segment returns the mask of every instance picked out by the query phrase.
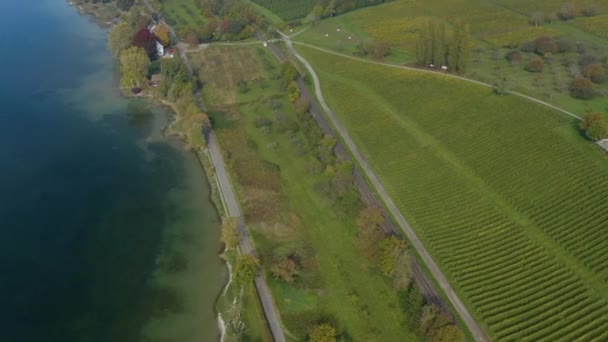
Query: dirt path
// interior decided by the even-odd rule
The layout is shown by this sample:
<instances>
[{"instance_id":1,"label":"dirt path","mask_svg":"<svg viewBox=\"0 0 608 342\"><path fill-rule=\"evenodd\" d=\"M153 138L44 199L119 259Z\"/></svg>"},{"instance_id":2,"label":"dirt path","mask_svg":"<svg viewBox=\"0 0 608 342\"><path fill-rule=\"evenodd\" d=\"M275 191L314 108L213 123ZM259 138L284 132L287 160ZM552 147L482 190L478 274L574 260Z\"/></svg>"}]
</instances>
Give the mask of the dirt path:
<instances>
[{"instance_id":1,"label":"dirt path","mask_svg":"<svg viewBox=\"0 0 608 342\"><path fill-rule=\"evenodd\" d=\"M353 156L356 160L365 174L372 184L378 194L385 204L388 210L395 219L437 282L444 292L467 327L477 341L489 341L489 339L481 327L474 319L448 282L446 278L410 226L397 208L392 199L376 175L361 154L348 133L331 110L324 99L321 88L319 79L315 71L305 58L301 56L293 46L292 42L287 36L283 35L284 40L289 50L306 68L312 77L314 83L316 96L325 113ZM475 83L485 84L475 81ZM387 66L393 66L388 63Z\"/></svg>"}]
</instances>

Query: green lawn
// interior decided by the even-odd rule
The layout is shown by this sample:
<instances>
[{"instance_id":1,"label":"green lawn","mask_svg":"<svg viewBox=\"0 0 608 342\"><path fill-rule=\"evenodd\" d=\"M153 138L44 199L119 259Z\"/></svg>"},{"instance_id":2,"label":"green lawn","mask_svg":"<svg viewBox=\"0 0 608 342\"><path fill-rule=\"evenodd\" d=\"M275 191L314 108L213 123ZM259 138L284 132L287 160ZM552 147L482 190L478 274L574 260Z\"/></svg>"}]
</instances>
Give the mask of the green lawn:
<instances>
[{"instance_id":1,"label":"green lawn","mask_svg":"<svg viewBox=\"0 0 608 342\"><path fill-rule=\"evenodd\" d=\"M419 339L407 328L415 318L407 317L400 303L400 298L386 279L364 259L352 242L356 230L353 218L340 218L328 203L314 188L325 174L310 174L309 167L315 160L302 133L288 134L275 130L278 112L295 121L295 116L277 77L279 67L266 49L253 47L215 47L207 50L198 58L191 56L193 61L199 64L200 76L205 84L203 92L206 104L210 107L216 131L230 167L233 179L258 251L267 269L270 256L284 250L305 250L308 257L301 279L292 286L274 280L270 274L266 274L288 336L294 340L304 340L309 328L318 321L330 321L337 325L342 336L357 341L413 341ZM273 121L273 129L268 132L255 126L262 117ZM240 94L233 85L239 80L246 80L249 90ZM268 101L278 101L278 110L268 109Z\"/></svg>"},{"instance_id":2,"label":"green lawn","mask_svg":"<svg viewBox=\"0 0 608 342\"><path fill-rule=\"evenodd\" d=\"M608 238L608 204L605 200L608 189L608 160L598 147L583 139L576 127L576 122L556 112L514 96L496 96L490 89L437 75L428 75L349 60L304 47L297 47L319 72L326 98L384 184L399 208L414 228L464 301L494 340L605 340L608 336Z\"/></svg>"},{"instance_id":3,"label":"green lawn","mask_svg":"<svg viewBox=\"0 0 608 342\"><path fill-rule=\"evenodd\" d=\"M168 23L175 26L175 28L178 32L184 27L192 29L197 32L205 25L206 21L202 14L203 10L196 5L195 0L162 0L162 13L166 18Z\"/></svg>"}]
</instances>

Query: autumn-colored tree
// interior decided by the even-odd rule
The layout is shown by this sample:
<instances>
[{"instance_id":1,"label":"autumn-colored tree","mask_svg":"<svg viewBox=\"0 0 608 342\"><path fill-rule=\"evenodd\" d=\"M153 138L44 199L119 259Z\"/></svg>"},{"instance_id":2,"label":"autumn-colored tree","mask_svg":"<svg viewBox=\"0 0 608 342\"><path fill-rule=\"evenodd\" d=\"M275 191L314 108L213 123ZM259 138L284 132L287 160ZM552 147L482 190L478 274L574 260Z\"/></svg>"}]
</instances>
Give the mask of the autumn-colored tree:
<instances>
[{"instance_id":1,"label":"autumn-colored tree","mask_svg":"<svg viewBox=\"0 0 608 342\"><path fill-rule=\"evenodd\" d=\"M170 39L169 30L167 26L163 24L158 24L155 29L154 34L155 34L157 38L163 46L166 46L170 44Z\"/></svg>"},{"instance_id":2,"label":"autumn-colored tree","mask_svg":"<svg viewBox=\"0 0 608 342\"><path fill-rule=\"evenodd\" d=\"M238 230L237 223L237 219L232 217L228 217L230 218L226 218L222 221L221 230L221 239L225 246L226 250L230 250L236 248L240 240L240 236Z\"/></svg>"},{"instance_id":3,"label":"autumn-colored tree","mask_svg":"<svg viewBox=\"0 0 608 342\"><path fill-rule=\"evenodd\" d=\"M287 88L288 94L288 98L290 102L295 103L298 99L300 96L300 90L296 82L292 81L288 86L288 90Z\"/></svg>"},{"instance_id":4,"label":"autumn-colored tree","mask_svg":"<svg viewBox=\"0 0 608 342\"><path fill-rule=\"evenodd\" d=\"M555 39L549 36L544 36L537 38L535 41L535 50L539 55L543 56L548 53L556 53L558 50L557 41L556 43Z\"/></svg>"},{"instance_id":5,"label":"autumn-colored tree","mask_svg":"<svg viewBox=\"0 0 608 342\"><path fill-rule=\"evenodd\" d=\"M384 222L384 218L382 209L376 206L371 206L361 210L357 218L357 225L359 229L358 233L355 239L355 244L366 258L374 262L378 259L378 245L385 236L380 227L380 225Z\"/></svg>"},{"instance_id":6,"label":"autumn-colored tree","mask_svg":"<svg viewBox=\"0 0 608 342\"><path fill-rule=\"evenodd\" d=\"M144 50L151 59L156 57L156 37L148 29L144 27L137 32L133 37L132 41L132 45L145 49Z\"/></svg>"},{"instance_id":7,"label":"autumn-colored tree","mask_svg":"<svg viewBox=\"0 0 608 342\"><path fill-rule=\"evenodd\" d=\"M594 63L586 66L583 71L583 75L591 80L592 82L597 83L602 83L606 81L608 76L606 70L606 69L603 64L599 63Z\"/></svg>"},{"instance_id":8,"label":"autumn-colored tree","mask_svg":"<svg viewBox=\"0 0 608 342\"><path fill-rule=\"evenodd\" d=\"M119 21L110 31L108 37L108 45L113 57L117 59L120 57L120 53L126 49L131 46L131 29L127 22L123 21Z\"/></svg>"},{"instance_id":9,"label":"autumn-colored tree","mask_svg":"<svg viewBox=\"0 0 608 342\"><path fill-rule=\"evenodd\" d=\"M595 93L593 89L593 85L591 80L585 77L580 76L573 80L570 85L570 92L573 97L583 99L590 99L594 97Z\"/></svg>"},{"instance_id":10,"label":"autumn-colored tree","mask_svg":"<svg viewBox=\"0 0 608 342\"><path fill-rule=\"evenodd\" d=\"M606 122L604 113L599 112L595 112L589 114L585 116L580 126L585 132L585 134L590 140L597 141L608 137L608 125Z\"/></svg>"},{"instance_id":11,"label":"autumn-colored tree","mask_svg":"<svg viewBox=\"0 0 608 342\"><path fill-rule=\"evenodd\" d=\"M526 67L526 70L530 72L541 72L544 68L544 61L540 58L536 57L532 57Z\"/></svg>"},{"instance_id":12,"label":"autumn-colored tree","mask_svg":"<svg viewBox=\"0 0 608 342\"><path fill-rule=\"evenodd\" d=\"M382 273L387 276L392 275L394 268L400 265L396 265L396 261L399 255L404 252L407 245L404 241L400 239L395 236L391 236L382 240L379 245L379 252L378 265Z\"/></svg>"},{"instance_id":13,"label":"autumn-colored tree","mask_svg":"<svg viewBox=\"0 0 608 342\"><path fill-rule=\"evenodd\" d=\"M131 47L121 52L120 57L120 62L122 74L122 84L126 87L142 87L146 82L150 61L145 51L139 47Z\"/></svg>"},{"instance_id":14,"label":"autumn-colored tree","mask_svg":"<svg viewBox=\"0 0 608 342\"><path fill-rule=\"evenodd\" d=\"M293 283L296 277L299 272L299 268L296 262L290 257L283 257L271 267L271 271L274 277L278 279L282 280L289 284Z\"/></svg>"},{"instance_id":15,"label":"autumn-colored tree","mask_svg":"<svg viewBox=\"0 0 608 342\"><path fill-rule=\"evenodd\" d=\"M250 284L255 278L257 274L257 269L259 265L259 260L253 256L249 254L243 254L238 257L236 264L235 277L238 282L244 285Z\"/></svg>"},{"instance_id":16,"label":"autumn-colored tree","mask_svg":"<svg viewBox=\"0 0 608 342\"><path fill-rule=\"evenodd\" d=\"M333 342L337 341L336 336L337 338L337 329L330 324L326 323L321 323L323 324L318 324L313 327L310 332L309 337L309 342Z\"/></svg>"}]
</instances>

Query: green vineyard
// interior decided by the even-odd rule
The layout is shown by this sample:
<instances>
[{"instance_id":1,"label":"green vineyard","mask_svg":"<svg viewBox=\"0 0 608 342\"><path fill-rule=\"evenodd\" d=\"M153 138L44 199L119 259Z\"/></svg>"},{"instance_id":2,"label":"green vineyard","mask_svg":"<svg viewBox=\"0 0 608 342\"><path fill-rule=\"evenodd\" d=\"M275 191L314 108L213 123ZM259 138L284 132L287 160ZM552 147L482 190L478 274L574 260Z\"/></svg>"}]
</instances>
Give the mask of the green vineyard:
<instances>
[{"instance_id":1,"label":"green vineyard","mask_svg":"<svg viewBox=\"0 0 608 342\"><path fill-rule=\"evenodd\" d=\"M496 96L490 89L439 75L435 76L353 61L303 47L297 47L319 72L325 97L387 189L398 207L415 230L461 297L494 341L551 341L608 341L608 178L608 161L595 146L578 135L576 122L544 107L513 96Z\"/></svg>"}]
</instances>

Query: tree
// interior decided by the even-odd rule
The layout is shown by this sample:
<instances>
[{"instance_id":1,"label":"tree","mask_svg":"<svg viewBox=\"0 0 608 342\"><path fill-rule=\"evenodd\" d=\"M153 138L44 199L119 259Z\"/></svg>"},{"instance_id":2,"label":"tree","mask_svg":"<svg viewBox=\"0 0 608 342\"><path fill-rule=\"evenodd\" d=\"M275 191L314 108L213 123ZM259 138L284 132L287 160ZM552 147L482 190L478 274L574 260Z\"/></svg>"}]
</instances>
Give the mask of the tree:
<instances>
[{"instance_id":1,"label":"tree","mask_svg":"<svg viewBox=\"0 0 608 342\"><path fill-rule=\"evenodd\" d=\"M465 73L471 46L470 39L470 28L468 24L459 21L454 24L454 35L449 54L449 64L451 69L455 70L459 73Z\"/></svg>"},{"instance_id":2,"label":"tree","mask_svg":"<svg viewBox=\"0 0 608 342\"><path fill-rule=\"evenodd\" d=\"M140 87L145 84L147 77L150 61L145 51L139 47L132 47L123 51L120 55L120 60L122 75L122 82L123 86L132 87Z\"/></svg>"},{"instance_id":3,"label":"tree","mask_svg":"<svg viewBox=\"0 0 608 342\"><path fill-rule=\"evenodd\" d=\"M255 278L257 274L257 269L259 265L258 259L253 256L249 254L243 254L238 257L236 264L235 277L238 282L244 285L250 284Z\"/></svg>"},{"instance_id":4,"label":"tree","mask_svg":"<svg viewBox=\"0 0 608 342\"><path fill-rule=\"evenodd\" d=\"M236 248L240 240L240 236L238 231L237 222L236 218L230 217L231 218L226 218L222 221L221 230L221 240L225 245L226 250L230 250Z\"/></svg>"},{"instance_id":5,"label":"tree","mask_svg":"<svg viewBox=\"0 0 608 342\"><path fill-rule=\"evenodd\" d=\"M143 48L144 50L151 59L155 57L157 52L156 47L156 37L145 27L139 30L133 37L132 41L132 45Z\"/></svg>"},{"instance_id":6,"label":"tree","mask_svg":"<svg viewBox=\"0 0 608 342\"><path fill-rule=\"evenodd\" d=\"M405 251L407 244L402 240L394 236L390 236L382 240L379 245L379 254L378 263L380 270L384 275L388 276L392 274L396 265L396 261L399 255Z\"/></svg>"},{"instance_id":7,"label":"tree","mask_svg":"<svg viewBox=\"0 0 608 342\"><path fill-rule=\"evenodd\" d=\"M505 55L505 59L506 59L512 64L510 65L516 66L520 63L521 59L521 54L520 52L516 50L512 50Z\"/></svg>"},{"instance_id":8,"label":"tree","mask_svg":"<svg viewBox=\"0 0 608 342\"><path fill-rule=\"evenodd\" d=\"M134 2L134 0L116 0L116 6L122 10L128 10L133 6Z\"/></svg>"},{"instance_id":9,"label":"tree","mask_svg":"<svg viewBox=\"0 0 608 342\"><path fill-rule=\"evenodd\" d=\"M564 21L566 21L574 18L575 16L576 11L575 6L571 3L566 3L561 6L561 7L558 13L557 14L560 19Z\"/></svg>"},{"instance_id":10,"label":"tree","mask_svg":"<svg viewBox=\"0 0 608 342\"><path fill-rule=\"evenodd\" d=\"M527 66L526 65L526 70L530 72L541 72L544 68L544 61L540 58L536 57L532 57L534 58L531 58Z\"/></svg>"},{"instance_id":11,"label":"tree","mask_svg":"<svg viewBox=\"0 0 608 342\"><path fill-rule=\"evenodd\" d=\"M545 14L542 12L536 11L531 14L529 22L536 27L538 27L545 19Z\"/></svg>"},{"instance_id":12,"label":"tree","mask_svg":"<svg viewBox=\"0 0 608 342\"><path fill-rule=\"evenodd\" d=\"M170 40L169 31L167 26L163 24L158 24L155 29L154 33L157 38L161 43L164 47L170 44Z\"/></svg>"},{"instance_id":13,"label":"tree","mask_svg":"<svg viewBox=\"0 0 608 342\"><path fill-rule=\"evenodd\" d=\"M592 82L597 83L602 83L606 81L607 77L607 75L605 67L600 63L594 63L586 66L583 71L583 75L591 80Z\"/></svg>"},{"instance_id":14,"label":"tree","mask_svg":"<svg viewBox=\"0 0 608 342\"><path fill-rule=\"evenodd\" d=\"M551 37L547 36L543 36L538 38L535 40L535 50L539 55L543 56L547 53L555 53L558 51L558 47L556 41Z\"/></svg>"},{"instance_id":15,"label":"tree","mask_svg":"<svg viewBox=\"0 0 608 342\"><path fill-rule=\"evenodd\" d=\"M587 78L580 76L582 77L578 77L571 82L570 87L571 96L582 99L590 99L594 97L595 93L593 89L592 81Z\"/></svg>"},{"instance_id":16,"label":"tree","mask_svg":"<svg viewBox=\"0 0 608 342\"><path fill-rule=\"evenodd\" d=\"M113 27L109 33L108 38L108 45L113 57L117 60L120 56L121 52L131 46L131 29L127 22L121 21Z\"/></svg>"},{"instance_id":17,"label":"tree","mask_svg":"<svg viewBox=\"0 0 608 342\"><path fill-rule=\"evenodd\" d=\"M580 127L585 131L585 135L590 139L594 141L598 141L608 137L608 125L606 122L604 113L598 112L587 114L580 125Z\"/></svg>"},{"instance_id":18,"label":"tree","mask_svg":"<svg viewBox=\"0 0 608 342\"><path fill-rule=\"evenodd\" d=\"M299 272L299 268L296 262L290 257L283 257L271 267L271 271L274 277L278 279L282 280L289 284L293 283L296 277Z\"/></svg>"},{"instance_id":19,"label":"tree","mask_svg":"<svg viewBox=\"0 0 608 342\"><path fill-rule=\"evenodd\" d=\"M592 4L585 8L581 11L582 14L587 17L591 17L597 15L598 13L598 7Z\"/></svg>"},{"instance_id":20,"label":"tree","mask_svg":"<svg viewBox=\"0 0 608 342\"><path fill-rule=\"evenodd\" d=\"M362 209L357 218L357 225L359 229L358 233L355 239L355 244L361 251L365 257L372 261L376 261L378 257L378 245L385 235L380 229L380 225L384 222L384 218L382 209L376 206L372 206Z\"/></svg>"},{"instance_id":21,"label":"tree","mask_svg":"<svg viewBox=\"0 0 608 342\"><path fill-rule=\"evenodd\" d=\"M331 325L332 324L325 323L321 324L318 324L314 326L309 335L309 342L333 342L337 341L336 336L337 338L337 332L336 328Z\"/></svg>"},{"instance_id":22,"label":"tree","mask_svg":"<svg viewBox=\"0 0 608 342\"><path fill-rule=\"evenodd\" d=\"M290 102L295 103L298 99L300 96L300 90L298 86L295 81L292 81L289 85L287 91L288 89L288 97Z\"/></svg>"}]
</instances>

